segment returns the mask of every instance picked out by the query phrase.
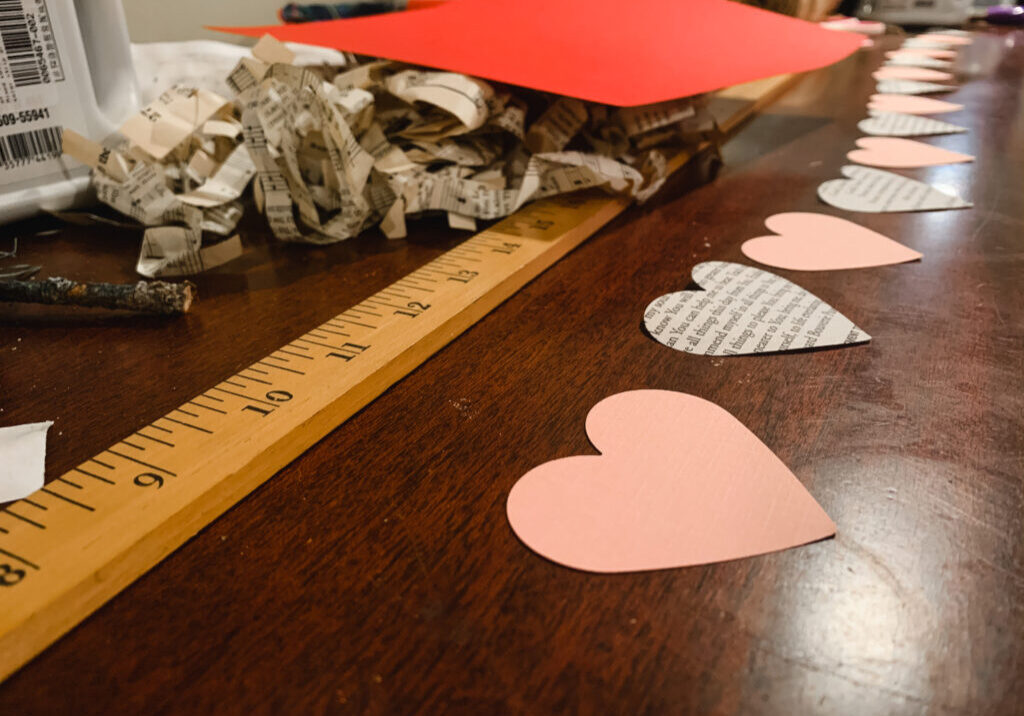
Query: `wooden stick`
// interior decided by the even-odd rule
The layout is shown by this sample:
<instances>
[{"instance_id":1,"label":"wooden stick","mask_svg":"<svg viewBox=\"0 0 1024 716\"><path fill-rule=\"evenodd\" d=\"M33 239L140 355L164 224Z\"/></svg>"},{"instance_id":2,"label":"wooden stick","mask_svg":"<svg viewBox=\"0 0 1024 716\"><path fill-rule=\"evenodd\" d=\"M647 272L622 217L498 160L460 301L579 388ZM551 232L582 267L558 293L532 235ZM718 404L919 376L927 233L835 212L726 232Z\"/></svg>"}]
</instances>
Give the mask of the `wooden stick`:
<instances>
[{"instance_id":1,"label":"wooden stick","mask_svg":"<svg viewBox=\"0 0 1024 716\"><path fill-rule=\"evenodd\" d=\"M147 282L141 281L135 284L81 283L64 278L54 277L40 281L0 280L0 302L21 302L60 305L72 305L113 309L121 309L165 315L187 313L195 296L195 285L190 282L170 283L159 281Z\"/></svg>"}]
</instances>

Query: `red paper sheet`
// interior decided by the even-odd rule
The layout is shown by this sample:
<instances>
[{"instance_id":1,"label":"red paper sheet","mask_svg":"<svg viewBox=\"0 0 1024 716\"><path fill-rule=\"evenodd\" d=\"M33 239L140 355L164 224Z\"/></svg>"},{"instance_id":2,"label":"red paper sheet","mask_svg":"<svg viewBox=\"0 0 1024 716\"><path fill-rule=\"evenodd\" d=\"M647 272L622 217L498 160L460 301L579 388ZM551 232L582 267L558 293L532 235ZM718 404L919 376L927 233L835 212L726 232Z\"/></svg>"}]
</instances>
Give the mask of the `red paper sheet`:
<instances>
[{"instance_id":1,"label":"red paper sheet","mask_svg":"<svg viewBox=\"0 0 1024 716\"><path fill-rule=\"evenodd\" d=\"M861 38L853 34L828 31L813 24L725 0L451 0L438 7L369 17L303 24L211 29L256 37L268 33L281 40L301 42L442 69L600 103L623 106L648 104L697 94L764 77L813 69L833 63L859 49Z\"/></svg>"}]
</instances>

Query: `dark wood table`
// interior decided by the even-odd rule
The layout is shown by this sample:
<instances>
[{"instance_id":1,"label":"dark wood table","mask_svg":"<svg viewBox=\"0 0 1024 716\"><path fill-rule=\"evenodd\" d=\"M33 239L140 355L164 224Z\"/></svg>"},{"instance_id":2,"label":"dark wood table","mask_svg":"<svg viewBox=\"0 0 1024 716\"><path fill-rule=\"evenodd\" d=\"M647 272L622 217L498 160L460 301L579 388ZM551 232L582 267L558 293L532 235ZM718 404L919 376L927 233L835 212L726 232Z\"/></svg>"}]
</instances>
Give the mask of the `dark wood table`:
<instances>
[{"instance_id":1,"label":"dark wood table","mask_svg":"<svg viewBox=\"0 0 1024 716\"><path fill-rule=\"evenodd\" d=\"M839 172L874 84L869 74L895 39L810 76L725 148L726 167L712 184L629 211L341 427L0 686L0 713L452 713L1007 714L1024 712L1024 91L1024 31L979 36L958 61L962 111L941 117L970 127L970 132L926 141L976 155L976 163L908 173L958 189L976 208L949 212L852 216L818 203L814 189ZM0 305L0 425L52 419L47 474L52 477L455 244L462 236L422 223L410 240L389 242L375 235L324 249L269 243L259 217L248 218L246 257L199 279L200 302L185 319L163 320L59 308ZM553 458L593 452L583 432L587 410L604 396L640 387L699 394L731 411L781 457L839 525L837 538L781 553L689 569L605 576L567 570L532 554L516 540L503 514L508 489L531 467ZM686 285L692 265L706 259L741 261L740 243L764 232L763 219L781 211L817 211L847 216L925 253L921 263L833 273L783 273L843 311L874 337L868 346L787 355L712 359L676 353L644 337L638 326L650 299ZM22 261L44 263L46 274L98 280L131 280L139 233L86 227L30 239L50 223L37 221L3 229L2 237L22 236Z\"/></svg>"}]
</instances>

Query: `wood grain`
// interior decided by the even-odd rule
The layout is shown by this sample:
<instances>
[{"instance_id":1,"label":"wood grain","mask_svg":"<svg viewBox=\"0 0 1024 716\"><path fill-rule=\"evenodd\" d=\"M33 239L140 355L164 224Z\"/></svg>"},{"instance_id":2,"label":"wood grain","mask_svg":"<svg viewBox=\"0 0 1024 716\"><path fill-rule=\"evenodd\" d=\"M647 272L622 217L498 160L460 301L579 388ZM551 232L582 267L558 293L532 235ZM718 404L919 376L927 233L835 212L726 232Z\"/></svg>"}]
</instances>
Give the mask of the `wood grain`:
<instances>
[{"instance_id":1,"label":"wood grain","mask_svg":"<svg viewBox=\"0 0 1024 716\"><path fill-rule=\"evenodd\" d=\"M1018 714L1024 694L1024 490L1020 481L1024 443L1024 294L1020 243L1024 181L1024 32L980 37L959 60L963 112L945 116L972 131L926 141L977 156L976 163L907 174L956 187L975 209L853 218L924 253L921 263L820 275L782 273L835 306L874 336L868 346L790 355L713 360L676 353L645 338L638 326L650 298L685 285L691 265L706 259L742 261L741 241L763 233L763 218L778 211L841 213L817 202L815 187L838 174L873 86L870 73L892 41L807 78L767 114L753 119L725 149L725 168L715 183L626 213L345 424L0 686L0 713L480 713ZM611 393L642 387L689 391L726 407L780 455L839 525L838 538L787 552L711 566L635 575L596 576L559 568L521 547L503 519L504 499L516 479L540 461L592 451L581 428L589 407ZM202 278L194 314L170 320L49 307L0 307L0 421L6 425L52 418L48 472L52 477L294 337L293 325L315 325L421 265L461 238L432 226L405 242L368 237L326 249L268 243L252 216L245 237L254 248L239 263ZM130 231L66 229L57 235L29 238L45 221L5 229L23 238L21 260L82 280L130 280L138 236Z\"/></svg>"}]
</instances>

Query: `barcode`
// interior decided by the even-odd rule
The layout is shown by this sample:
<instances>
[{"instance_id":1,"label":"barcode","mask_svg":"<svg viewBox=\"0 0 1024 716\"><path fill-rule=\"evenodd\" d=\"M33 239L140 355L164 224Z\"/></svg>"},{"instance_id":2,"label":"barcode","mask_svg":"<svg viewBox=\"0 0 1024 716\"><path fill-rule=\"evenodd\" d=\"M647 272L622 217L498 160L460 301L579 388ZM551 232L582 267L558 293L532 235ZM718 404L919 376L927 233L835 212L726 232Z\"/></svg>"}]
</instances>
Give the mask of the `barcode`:
<instances>
[{"instance_id":1,"label":"barcode","mask_svg":"<svg viewBox=\"0 0 1024 716\"><path fill-rule=\"evenodd\" d=\"M42 84L43 76L35 52L26 17L21 0L0 0L0 35L15 86L22 87Z\"/></svg>"},{"instance_id":2,"label":"barcode","mask_svg":"<svg viewBox=\"0 0 1024 716\"><path fill-rule=\"evenodd\" d=\"M9 167L14 165L60 157L62 153L62 129L58 127L52 127L0 137L0 164Z\"/></svg>"}]
</instances>

